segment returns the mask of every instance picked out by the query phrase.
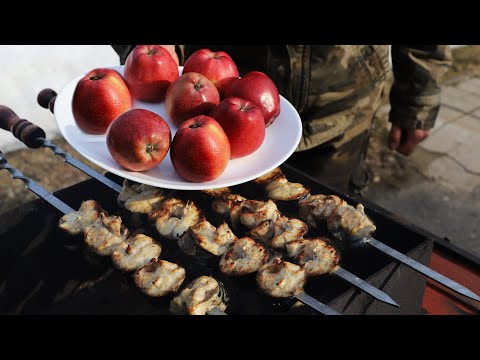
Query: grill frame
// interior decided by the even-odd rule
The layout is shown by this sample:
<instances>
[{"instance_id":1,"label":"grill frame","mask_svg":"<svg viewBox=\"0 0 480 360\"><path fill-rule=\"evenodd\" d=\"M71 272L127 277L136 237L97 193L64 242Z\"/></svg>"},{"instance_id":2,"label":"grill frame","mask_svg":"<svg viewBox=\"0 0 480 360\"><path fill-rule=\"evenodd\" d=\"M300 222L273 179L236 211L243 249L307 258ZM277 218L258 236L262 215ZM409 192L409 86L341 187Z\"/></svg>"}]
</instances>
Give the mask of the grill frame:
<instances>
[{"instance_id":1,"label":"grill frame","mask_svg":"<svg viewBox=\"0 0 480 360\"><path fill-rule=\"evenodd\" d=\"M87 253L74 257L78 263L70 264L64 259L55 258L55 253L42 251L42 244L54 245L54 249L69 243L72 252L82 251L81 240L62 233L56 227L56 222L61 215L40 198L0 216L0 245L4 250L0 256L0 313L50 314L145 314L164 313L169 299L152 300L142 295L128 278L117 271L113 271L109 258L103 259ZM375 253L379 263L385 264L380 269L364 277L362 264L355 260L356 256L347 254L345 267L387 293L401 305L399 309L377 301L336 277L325 277L310 280L306 288L308 292L334 309L345 314L420 314L426 280L424 276L372 249L355 250L370 256ZM376 223L379 230L376 238L401 251L402 244L407 255L425 265L429 264L434 242L430 236L383 209L362 199L367 214ZM94 198L110 213L119 213L115 192L96 181L91 179L54 193L73 208L78 208L83 200ZM301 182L310 187L312 193L326 193L338 195L354 206L358 200L326 186L290 166L284 164L281 168L291 182ZM252 277L233 281L239 289L255 286ZM287 314L302 314L313 313L309 308L289 310ZM408 246L395 238L406 234ZM70 289L84 285L84 290L71 294ZM259 309L249 308L248 314L264 313ZM121 179L114 175L108 174L111 179L121 183ZM249 301L255 303L255 299L252 294ZM122 297L120 302L115 296ZM56 272L55 267L62 271ZM230 294L231 299L236 294Z\"/></svg>"}]
</instances>

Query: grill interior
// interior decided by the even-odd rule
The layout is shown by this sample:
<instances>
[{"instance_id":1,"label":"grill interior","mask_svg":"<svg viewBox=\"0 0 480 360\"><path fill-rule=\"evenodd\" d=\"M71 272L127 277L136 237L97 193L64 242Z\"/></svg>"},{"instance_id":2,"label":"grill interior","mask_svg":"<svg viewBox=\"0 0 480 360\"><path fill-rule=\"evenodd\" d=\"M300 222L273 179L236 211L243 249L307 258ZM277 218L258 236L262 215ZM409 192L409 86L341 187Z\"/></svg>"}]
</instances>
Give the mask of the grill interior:
<instances>
[{"instance_id":1,"label":"grill interior","mask_svg":"<svg viewBox=\"0 0 480 360\"><path fill-rule=\"evenodd\" d=\"M113 268L109 257L103 258L89 252L85 247L81 237L72 237L56 228L61 214L47 203L37 200L0 216L0 313L42 314L170 314L168 307L171 296L155 299L144 296L134 284L130 275L126 275ZM366 313L419 313L425 280L419 275L405 267L397 264L388 257L369 247L342 249L340 265L361 278L370 280L373 285L382 289L401 305L401 309L396 309L377 301L355 289L351 285L335 276L325 276L309 279L305 288L306 292L339 311L348 314ZM232 314L317 314L307 306L291 309L288 301L277 301L265 295L256 287L255 274L246 277L232 278L221 273L215 264L196 261L182 253L177 247L160 238L154 229L147 229L143 232L161 242L163 250L160 258L180 264L188 271L184 286L200 275L212 276L224 284L230 299L226 312ZM432 248L431 240L364 202L365 211L378 227L374 237L425 264L429 261ZM95 180L89 180L60 191L55 195L77 210L83 200L94 199L109 213L125 216L116 203L116 193ZM311 194L321 193L336 194L354 205L355 201L325 186L290 167L282 166L282 170L289 181L302 183L311 188ZM173 191L172 196L195 201L206 214L207 219L216 226L223 220L210 210L210 200L196 191ZM264 199L263 192L251 182L231 189L251 199ZM296 208L290 203L278 203L279 209L290 217L296 217ZM112 175L108 176L121 184L121 179ZM307 236L328 234L320 232Z\"/></svg>"}]
</instances>

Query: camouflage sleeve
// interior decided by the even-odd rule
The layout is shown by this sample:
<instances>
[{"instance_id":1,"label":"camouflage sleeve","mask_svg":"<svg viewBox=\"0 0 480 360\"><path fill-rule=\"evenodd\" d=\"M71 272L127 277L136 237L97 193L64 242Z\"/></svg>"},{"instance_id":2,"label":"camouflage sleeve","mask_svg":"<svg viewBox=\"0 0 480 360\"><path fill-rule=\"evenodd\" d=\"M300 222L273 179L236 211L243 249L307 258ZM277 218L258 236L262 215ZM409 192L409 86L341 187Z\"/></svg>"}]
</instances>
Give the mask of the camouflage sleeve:
<instances>
[{"instance_id":1,"label":"camouflage sleeve","mask_svg":"<svg viewBox=\"0 0 480 360\"><path fill-rule=\"evenodd\" d=\"M112 47L120 57L120 63L122 66L125 62L128 55L133 49L136 45L111 45ZM183 65L184 59L184 45L175 45L175 49L179 58L179 61L181 65Z\"/></svg>"},{"instance_id":2,"label":"camouflage sleeve","mask_svg":"<svg viewBox=\"0 0 480 360\"><path fill-rule=\"evenodd\" d=\"M390 102L391 106L390 119L392 123L404 128L429 129L433 127L440 107L440 90L439 81L442 75L446 72L452 61L450 47L446 45L392 45L392 57L394 80L390 94Z\"/></svg>"}]
</instances>

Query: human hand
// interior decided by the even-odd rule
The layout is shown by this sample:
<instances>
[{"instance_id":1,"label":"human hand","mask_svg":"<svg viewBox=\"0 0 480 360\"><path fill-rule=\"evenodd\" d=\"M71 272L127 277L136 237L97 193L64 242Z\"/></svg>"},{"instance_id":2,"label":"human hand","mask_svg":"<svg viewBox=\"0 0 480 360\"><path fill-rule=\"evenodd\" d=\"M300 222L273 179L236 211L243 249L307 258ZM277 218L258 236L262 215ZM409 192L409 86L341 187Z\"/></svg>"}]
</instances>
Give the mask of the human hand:
<instances>
[{"instance_id":1,"label":"human hand","mask_svg":"<svg viewBox=\"0 0 480 360\"><path fill-rule=\"evenodd\" d=\"M175 45L159 45L162 47L169 51L169 52L176 62L178 67L179 64L179 59L177 54L175 50Z\"/></svg>"},{"instance_id":2,"label":"human hand","mask_svg":"<svg viewBox=\"0 0 480 360\"><path fill-rule=\"evenodd\" d=\"M404 129L396 125L392 124L388 139L388 145L391 150L395 150L400 153L408 157L414 150L419 143L429 136L431 130L412 129Z\"/></svg>"}]
</instances>

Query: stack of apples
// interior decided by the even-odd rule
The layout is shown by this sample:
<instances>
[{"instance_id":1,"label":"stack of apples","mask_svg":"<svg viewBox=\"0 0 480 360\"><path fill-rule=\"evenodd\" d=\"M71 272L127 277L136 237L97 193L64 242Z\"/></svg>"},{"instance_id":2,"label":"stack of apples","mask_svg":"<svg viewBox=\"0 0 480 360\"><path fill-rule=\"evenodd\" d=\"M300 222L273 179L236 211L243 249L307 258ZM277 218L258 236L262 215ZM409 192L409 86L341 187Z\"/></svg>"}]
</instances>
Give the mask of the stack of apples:
<instances>
[{"instance_id":1,"label":"stack of apples","mask_svg":"<svg viewBox=\"0 0 480 360\"><path fill-rule=\"evenodd\" d=\"M216 179L224 172L230 159L240 158L251 154L258 150L264 141L266 128L274 122L280 112L280 97L274 82L262 72L254 71L240 77L236 64L228 54L222 51L216 53L204 48L192 53L185 63L181 77L178 71L178 59L173 49L157 45L139 45L134 48L127 58L123 77L113 69L94 69L79 81L73 95L72 110L76 123L82 131L91 134L106 134L107 147L113 159L122 166L132 171L145 171L159 165L170 151L172 164L179 176L190 182L204 182ZM177 128L174 138L167 122L159 115L146 109L132 109L132 102L136 100L159 103L163 101L171 124Z\"/></svg>"}]
</instances>

